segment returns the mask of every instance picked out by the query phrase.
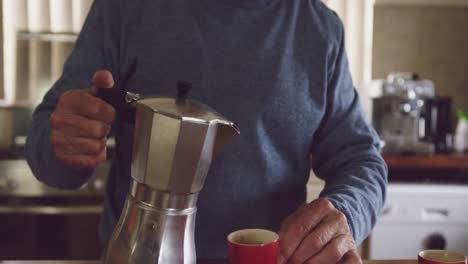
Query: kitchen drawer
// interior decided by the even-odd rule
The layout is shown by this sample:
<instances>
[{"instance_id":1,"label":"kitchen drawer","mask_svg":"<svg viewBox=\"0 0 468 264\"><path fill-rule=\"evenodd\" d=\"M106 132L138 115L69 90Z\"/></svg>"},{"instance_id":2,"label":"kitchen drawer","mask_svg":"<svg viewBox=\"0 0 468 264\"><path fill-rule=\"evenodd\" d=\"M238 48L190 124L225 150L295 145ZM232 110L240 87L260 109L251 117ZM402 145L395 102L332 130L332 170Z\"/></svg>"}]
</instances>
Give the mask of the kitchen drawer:
<instances>
[{"instance_id":1,"label":"kitchen drawer","mask_svg":"<svg viewBox=\"0 0 468 264\"><path fill-rule=\"evenodd\" d=\"M389 221L397 221L403 223L409 223L413 222L424 223L428 222L460 223L468 223L467 213L468 195L468 186L446 185L415 185L399 186L389 185L388 190L387 200L378 221L382 223Z\"/></svg>"},{"instance_id":2,"label":"kitchen drawer","mask_svg":"<svg viewBox=\"0 0 468 264\"><path fill-rule=\"evenodd\" d=\"M442 248L463 253L466 255L468 254L468 224L453 224L447 225L443 223L422 224L420 223L405 223L401 224L391 223L379 223L374 229L370 238L370 246L369 257L372 259L415 259L420 251L424 249L435 248Z\"/></svg>"},{"instance_id":3,"label":"kitchen drawer","mask_svg":"<svg viewBox=\"0 0 468 264\"><path fill-rule=\"evenodd\" d=\"M387 200L383 211L378 219L370 237L369 250L369 258L374 259L415 259L419 251L426 249L446 249L468 254L468 219L467 215L468 195L468 186L443 184L396 184L390 183L388 187Z\"/></svg>"}]
</instances>

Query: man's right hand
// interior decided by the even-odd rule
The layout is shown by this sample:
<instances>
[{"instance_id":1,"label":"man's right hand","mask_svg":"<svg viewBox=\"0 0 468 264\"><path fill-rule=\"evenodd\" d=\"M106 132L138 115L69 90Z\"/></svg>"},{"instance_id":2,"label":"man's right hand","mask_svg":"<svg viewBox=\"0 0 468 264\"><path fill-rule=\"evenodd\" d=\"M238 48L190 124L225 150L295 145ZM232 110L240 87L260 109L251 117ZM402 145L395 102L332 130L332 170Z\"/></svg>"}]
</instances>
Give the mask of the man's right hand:
<instances>
[{"instance_id":1,"label":"man's right hand","mask_svg":"<svg viewBox=\"0 0 468 264\"><path fill-rule=\"evenodd\" d=\"M51 129L51 140L57 159L68 165L78 168L94 168L99 164L106 160L106 141L111 125L115 118L115 111L112 106L100 99L95 97L97 88L112 88L114 85L114 81L110 72L106 71L97 71L94 76L92 82L93 87L90 89L72 90L64 93L60 98L55 110L51 115L50 119Z\"/></svg>"}]
</instances>

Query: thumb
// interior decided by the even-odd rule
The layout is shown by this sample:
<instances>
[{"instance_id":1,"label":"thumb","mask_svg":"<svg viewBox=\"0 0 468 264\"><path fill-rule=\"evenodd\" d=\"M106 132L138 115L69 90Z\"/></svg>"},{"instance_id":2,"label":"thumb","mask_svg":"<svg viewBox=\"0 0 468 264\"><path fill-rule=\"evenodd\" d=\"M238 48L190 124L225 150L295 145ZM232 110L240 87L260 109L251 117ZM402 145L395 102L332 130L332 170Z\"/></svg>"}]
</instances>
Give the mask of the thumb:
<instances>
[{"instance_id":1,"label":"thumb","mask_svg":"<svg viewBox=\"0 0 468 264\"><path fill-rule=\"evenodd\" d=\"M112 75L109 71L105 70L100 70L95 73L92 79L92 93L94 96L97 92L97 89L104 88L112 88L114 85L114 80Z\"/></svg>"}]
</instances>

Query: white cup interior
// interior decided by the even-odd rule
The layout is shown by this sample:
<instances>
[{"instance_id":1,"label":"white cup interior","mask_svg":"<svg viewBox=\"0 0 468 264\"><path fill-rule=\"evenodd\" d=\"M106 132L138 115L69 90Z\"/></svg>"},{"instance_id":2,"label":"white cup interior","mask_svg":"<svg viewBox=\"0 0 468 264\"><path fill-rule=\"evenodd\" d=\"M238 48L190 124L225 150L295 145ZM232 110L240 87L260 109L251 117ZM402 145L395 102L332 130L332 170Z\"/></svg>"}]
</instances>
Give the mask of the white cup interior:
<instances>
[{"instance_id":1,"label":"white cup interior","mask_svg":"<svg viewBox=\"0 0 468 264\"><path fill-rule=\"evenodd\" d=\"M228 241L235 244L241 245L252 246L256 246L268 244L276 241L280 238L277 233L268 230L260 229L246 229L242 230L236 231L228 235Z\"/></svg>"},{"instance_id":2,"label":"white cup interior","mask_svg":"<svg viewBox=\"0 0 468 264\"><path fill-rule=\"evenodd\" d=\"M423 258L428 260L435 261L443 263L457 263L462 262L467 260L467 257L462 254L445 250L426 250L419 253L419 256Z\"/></svg>"}]
</instances>

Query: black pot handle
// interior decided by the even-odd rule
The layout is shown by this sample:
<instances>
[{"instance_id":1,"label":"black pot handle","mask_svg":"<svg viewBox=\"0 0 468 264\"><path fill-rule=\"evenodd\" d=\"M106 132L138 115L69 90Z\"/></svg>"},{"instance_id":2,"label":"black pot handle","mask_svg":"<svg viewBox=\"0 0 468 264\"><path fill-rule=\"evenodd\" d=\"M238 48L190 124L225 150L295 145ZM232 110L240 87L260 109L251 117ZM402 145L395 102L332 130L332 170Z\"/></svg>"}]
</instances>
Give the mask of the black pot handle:
<instances>
[{"instance_id":1,"label":"black pot handle","mask_svg":"<svg viewBox=\"0 0 468 264\"><path fill-rule=\"evenodd\" d=\"M117 119L118 119L124 122L134 124L135 120L136 110L133 104L137 100L136 96L138 95L131 94L123 90L122 90L115 87L111 88L98 88L96 93L96 97L97 97L109 104L115 109L117 115Z\"/></svg>"},{"instance_id":2,"label":"black pot handle","mask_svg":"<svg viewBox=\"0 0 468 264\"><path fill-rule=\"evenodd\" d=\"M134 124L135 120L136 111L134 107L134 103L139 99L139 95L132 93L126 91L125 89L128 88L129 82L130 77L136 73L137 63L136 59L133 60L127 73L122 79L119 86L117 83L111 88L97 88L96 96L109 104L114 107L116 111L117 117L121 121ZM119 87L123 87L124 89L119 89Z\"/></svg>"}]
</instances>

